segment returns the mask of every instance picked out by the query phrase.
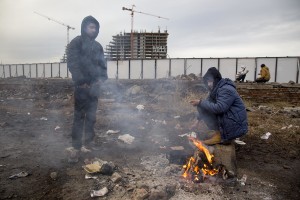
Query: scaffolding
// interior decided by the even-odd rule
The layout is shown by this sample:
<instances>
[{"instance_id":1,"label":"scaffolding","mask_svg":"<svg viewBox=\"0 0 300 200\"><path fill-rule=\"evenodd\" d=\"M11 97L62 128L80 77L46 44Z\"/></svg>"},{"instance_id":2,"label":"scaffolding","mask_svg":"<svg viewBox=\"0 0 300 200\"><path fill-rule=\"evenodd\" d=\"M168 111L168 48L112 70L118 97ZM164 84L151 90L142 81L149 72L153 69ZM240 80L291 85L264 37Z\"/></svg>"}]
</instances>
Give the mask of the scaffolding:
<instances>
[{"instance_id":1,"label":"scaffolding","mask_svg":"<svg viewBox=\"0 0 300 200\"><path fill-rule=\"evenodd\" d=\"M161 33L159 29L158 32L133 32L133 48L131 48L131 37L131 33L126 33L126 32L115 35L110 43L106 47L106 56L108 60L137 59L163 59L167 58L167 42L168 34L167 30ZM131 55L131 53L131 49L133 51Z\"/></svg>"}]
</instances>

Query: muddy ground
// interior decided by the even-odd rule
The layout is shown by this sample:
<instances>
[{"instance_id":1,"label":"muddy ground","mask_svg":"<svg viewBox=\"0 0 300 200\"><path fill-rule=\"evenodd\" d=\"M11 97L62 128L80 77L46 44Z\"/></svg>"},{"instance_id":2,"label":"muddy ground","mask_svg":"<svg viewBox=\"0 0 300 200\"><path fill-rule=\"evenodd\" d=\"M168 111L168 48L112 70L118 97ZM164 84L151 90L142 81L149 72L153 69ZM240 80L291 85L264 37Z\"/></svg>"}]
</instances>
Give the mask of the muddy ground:
<instances>
[{"instance_id":1,"label":"muddy ground","mask_svg":"<svg viewBox=\"0 0 300 200\"><path fill-rule=\"evenodd\" d=\"M186 138L177 136L189 132L188 127L194 117L195 109L189 105L188 101L195 98L206 97L205 89L202 84L196 81L143 80L109 81L104 85L97 112L96 135L95 139L98 149L88 154L82 153L79 162L73 165L67 162L65 150L71 143L71 131L73 112L72 86L69 80L2 79L0 83L1 88L0 101L0 199L91 199L90 194L91 190L98 190L106 186L109 191L105 196L95 198L104 199L249 199L300 199L300 162L299 157L300 143L300 116L284 112L284 107L295 106L284 102L274 102L262 105L252 101L246 103L248 109L249 127L249 133L241 139L247 145L236 145L236 150L238 171L237 180L247 174L247 180L244 187L235 179L231 181L212 181L196 184L187 183L181 176L181 166L168 163L167 156L171 146L182 146L188 151L193 152ZM112 162L116 165L116 171L121 175L122 179L115 183L110 180L111 176L98 174L96 179L85 179L85 172L82 167L86 161L95 157ZM117 138L124 134L129 134L135 138L132 144L125 144ZM29 173L26 177L11 179L9 177L22 171ZM269 131L272 135L266 140L262 140L261 136ZM118 134L105 134L109 130L121 130ZM139 111L136 105L144 105L144 109ZM58 176L49 176L54 171Z\"/></svg>"}]
</instances>

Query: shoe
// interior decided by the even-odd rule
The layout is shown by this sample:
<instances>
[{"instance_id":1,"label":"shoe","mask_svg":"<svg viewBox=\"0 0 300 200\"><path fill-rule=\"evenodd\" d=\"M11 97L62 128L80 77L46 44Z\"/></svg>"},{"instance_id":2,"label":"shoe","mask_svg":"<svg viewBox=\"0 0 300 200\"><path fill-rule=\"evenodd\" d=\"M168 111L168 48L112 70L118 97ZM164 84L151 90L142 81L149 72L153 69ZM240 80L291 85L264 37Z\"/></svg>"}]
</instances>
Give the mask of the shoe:
<instances>
[{"instance_id":1,"label":"shoe","mask_svg":"<svg viewBox=\"0 0 300 200\"><path fill-rule=\"evenodd\" d=\"M219 131L217 131L208 139L203 141L204 144L209 145L213 145L221 143L221 135Z\"/></svg>"},{"instance_id":2,"label":"shoe","mask_svg":"<svg viewBox=\"0 0 300 200\"><path fill-rule=\"evenodd\" d=\"M71 163L77 163L79 159L79 150L78 150L73 147L70 147L65 149L68 155L67 154L68 158L68 162Z\"/></svg>"}]
</instances>

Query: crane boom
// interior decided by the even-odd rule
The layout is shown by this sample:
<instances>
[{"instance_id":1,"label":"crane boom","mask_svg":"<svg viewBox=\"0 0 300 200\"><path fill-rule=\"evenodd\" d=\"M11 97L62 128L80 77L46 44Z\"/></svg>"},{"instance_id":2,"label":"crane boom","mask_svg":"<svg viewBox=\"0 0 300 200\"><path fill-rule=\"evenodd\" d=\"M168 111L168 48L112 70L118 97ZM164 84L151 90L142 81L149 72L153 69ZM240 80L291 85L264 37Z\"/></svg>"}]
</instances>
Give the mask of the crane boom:
<instances>
[{"instance_id":1,"label":"crane boom","mask_svg":"<svg viewBox=\"0 0 300 200\"><path fill-rule=\"evenodd\" d=\"M122 10L126 10L131 12L131 58L133 58L133 28L134 16L134 12L147 15L150 16L151 16L163 19L170 20L167 18L163 17L152 14L139 11L134 10L135 5L132 5L132 6L131 10L130 8L122 7Z\"/></svg>"},{"instance_id":2,"label":"crane boom","mask_svg":"<svg viewBox=\"0 0 300 200\"><path fill-rule=\"evenodd\" d=\"M57 23L66 27L67 27L67 46L69 43L69 31L70 29L75 30L75 28L68 25L55 19L49 17L43 14L36 12L34 12L34 13L39 15L49 20L49 21L53 21Z\"/></svg>"}]
</instances>

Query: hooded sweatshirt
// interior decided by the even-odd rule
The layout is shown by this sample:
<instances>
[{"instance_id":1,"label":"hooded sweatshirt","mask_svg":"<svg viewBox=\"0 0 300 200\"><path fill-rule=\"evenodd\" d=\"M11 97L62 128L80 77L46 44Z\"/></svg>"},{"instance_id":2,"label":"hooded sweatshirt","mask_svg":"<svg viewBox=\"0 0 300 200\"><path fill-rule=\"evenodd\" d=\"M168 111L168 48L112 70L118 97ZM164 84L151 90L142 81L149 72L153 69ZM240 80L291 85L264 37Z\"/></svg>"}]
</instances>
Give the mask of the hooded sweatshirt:
<instances>
[{"instance_id":1,"label":"hooded sweatshirt","mask_svg":"<svg viewBox=\"0 0 300 200\"><path fill-rule=\"evenodd\" d=\"M219 130L223 141L228 141L246 134L248 130L248 126L246 109L242 100L237 92L235 85L230 79L224 79L216 68L213 67L208 69L207 73L203 77L205 85L209 79L214 80L213 88L210 93L206 100L202 100L199 106L216 115L218 120Z\"/></svg>"},{"instance_id":2,"label":"hooded sweatshirt","mask_svg":"<svg viewBox=\"0 0 300 200\"><path fill-rule=\"evenodd\" d=\"M107 77L107 72L106 61L105 61L103 48L100 43L95 40L99 33L100 25L98 21L92 16L88 16L83 19L81 26L81 35L76 37L70 43L68 47L67 56L67 65L72 75L72 79L76 85L88 84L89 85L100 80L106 81ZM85 30L90 23L94 23L96 26L96 34L91 38L88 36Z\"/></svg>"}]
</instances>

